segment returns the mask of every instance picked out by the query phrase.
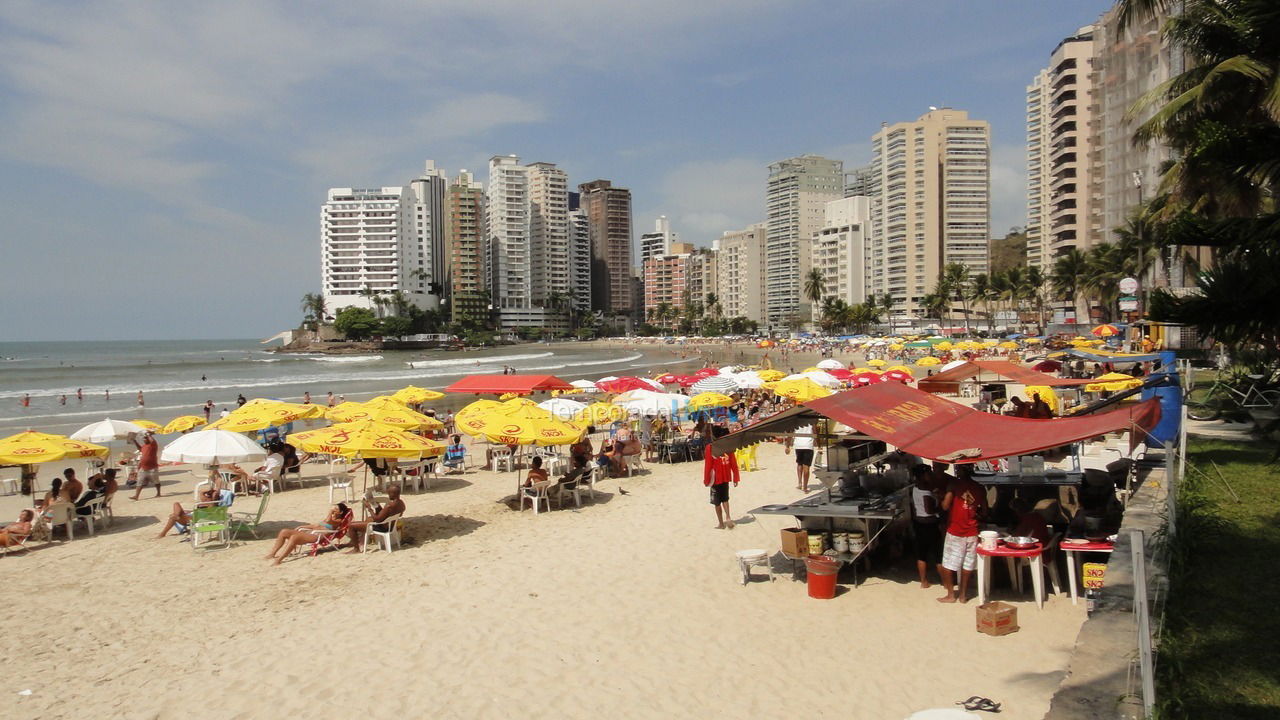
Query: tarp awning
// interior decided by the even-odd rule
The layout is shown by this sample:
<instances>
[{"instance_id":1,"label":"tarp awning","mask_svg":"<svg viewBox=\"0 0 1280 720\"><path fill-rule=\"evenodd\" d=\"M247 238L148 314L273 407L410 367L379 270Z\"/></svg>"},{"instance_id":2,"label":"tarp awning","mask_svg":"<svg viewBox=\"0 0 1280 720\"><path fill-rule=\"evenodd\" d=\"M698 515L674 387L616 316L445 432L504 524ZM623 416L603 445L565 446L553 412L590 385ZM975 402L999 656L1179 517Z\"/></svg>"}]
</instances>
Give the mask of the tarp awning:
<instances>
[{"instance_id":1,"label":"tarp awning","mask_svg":"<svg viewBox=\"0 0 1280 720\"><path fill-rule=\"evenodd\" d=\"M573 385L553 375L524 375L482 374L467 376L444 388L444 392L482 394L504 394L508 393L527 394L538 391L575 390Z\"/></svg>"},{"instance_id":2,"label":"tarp awning","mask_svg":"<svg viewBox=\"0 0 1280 720\"><path fill-rule=\"evenodd\" d=\"M1093 362L1108 363L1131 362L1135 363L1150 362L1159 362L1163 358L1157 353L1133 354L1107 351L1103 350L1087 350L1076 348L1066 349L1067 354Z\"/></svg>"},{"instance_id":3,"label":"tarp awning","mask_svg":"<svg viewBox=\"0 0 1280 720\"><path fill-rule=\"evenodd\" d=\"M1025 385L1033 385L1055 387L1066 387L1086 384L1093 381L1086 379L1071 379L1052 376L1002 360L977 359L962 364L926 378L921 378L917 384L920 390L935 393L958 392L960 382L971 378L978 377L984 372L990 373L1009 381Z\"/></svg>"},{"instance_id":4,"label":"tarp awning","mask_svg":"<svg viewBox=\"0 0 1280 720\"><path fill-rule=\"evenodd\" d=\"M969 463L1031 453L1064 445L1118 430L1134 430L1135 436L1154 427L1160 418L1159 400L1154 398L1129 408L1091 415L1043 420L1018 418L985 413L898 383L879 383L810 401L799 407L716 441L712 445L713 453L721 454L743 444L738 436L763 436L770 431L783 432L813 420L807 410L832 419L866 435L920 457L956 463Z\"/></svg>"}]
</instances>

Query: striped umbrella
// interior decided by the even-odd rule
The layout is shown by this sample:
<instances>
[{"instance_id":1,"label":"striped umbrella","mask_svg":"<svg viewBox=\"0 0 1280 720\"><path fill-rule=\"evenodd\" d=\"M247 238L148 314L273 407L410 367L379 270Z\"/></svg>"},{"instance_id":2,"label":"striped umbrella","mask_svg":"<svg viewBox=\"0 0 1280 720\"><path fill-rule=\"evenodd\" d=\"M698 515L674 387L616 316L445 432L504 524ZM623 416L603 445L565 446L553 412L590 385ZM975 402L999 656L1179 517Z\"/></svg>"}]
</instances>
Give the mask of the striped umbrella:
<instances>
[{"instance_id":1,"label":"striped umbrella","mask_svg":"<svg viewBox=\"0 0 1280 720\"><path fill-rule=\"evenodd\" d=\"M738 391L741 388L733 377L725 375L712 375L704 378L696 382L691 386L691 390L695 393L714 392L727 394Z\"/></svg>"}]
</instances>

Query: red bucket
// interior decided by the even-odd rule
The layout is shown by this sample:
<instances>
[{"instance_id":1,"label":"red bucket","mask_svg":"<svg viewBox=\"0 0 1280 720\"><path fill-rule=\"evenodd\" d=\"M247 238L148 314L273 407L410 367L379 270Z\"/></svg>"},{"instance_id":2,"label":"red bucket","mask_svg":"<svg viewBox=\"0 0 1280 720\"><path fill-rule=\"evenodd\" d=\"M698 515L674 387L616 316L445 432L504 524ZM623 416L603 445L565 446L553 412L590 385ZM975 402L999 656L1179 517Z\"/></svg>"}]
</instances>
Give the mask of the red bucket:
<instances>
[{"instance_id":1,"label":"red bucket","mask_svg":"<svg viewBox=\"0 0 1280 720\"><path fill-rule=\"evenodd\" d=\"M809 597L819 599L831 599L835 597L836 581L840 563L824 555L811 555L806 559L807 579L807 588Z\"/></svg>"}]
</instances>

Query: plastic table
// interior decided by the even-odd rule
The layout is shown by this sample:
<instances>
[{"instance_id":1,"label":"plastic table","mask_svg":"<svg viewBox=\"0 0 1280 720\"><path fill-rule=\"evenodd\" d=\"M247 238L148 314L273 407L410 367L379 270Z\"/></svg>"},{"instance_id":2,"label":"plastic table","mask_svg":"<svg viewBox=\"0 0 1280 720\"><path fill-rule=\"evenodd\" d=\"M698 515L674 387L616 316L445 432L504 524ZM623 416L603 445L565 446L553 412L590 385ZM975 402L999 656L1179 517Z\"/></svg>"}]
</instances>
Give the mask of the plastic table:
<instances>
[{"instance_id":1,"label":"plastic table","mask_svg":"<svg viewBox=\"0 0 1280 720\"><path fill-rule=\"evenodd\" d=\"M1073 605L1077 604L1078 592L1077 594L1076 580L1077 574L1082 575L1082 570L1078 570L1078 566L1082 565L1084 559L1077 553L1088 552L1112 553L1114 549L1114 542L1104 541L1090 541L1082 543L1074 543L1064 540L1059 545L1061 550L1070 554L1067 558L1067 564L1071 601Z\"/></svg>"},{"instance_id":2,"label":"plastic table","mask_svg":"<svg viewBox=\"0 0 1280 720\"><path fill-rule=\"evenodd\" d=\"M1044 548L1042 543L1037 543L1030 549L1016 549L1007 547L1001 539L994 549L985 549L980 544L977 550L978 560L978 583L979 605L984 604L990 592L991 573L990 562L992 557L1002 557L1011 560L1025 558L1031 560L1033 589L1038 609L1043 607L1044 599L1042 555Z\"/></svg>"}]
</instances>

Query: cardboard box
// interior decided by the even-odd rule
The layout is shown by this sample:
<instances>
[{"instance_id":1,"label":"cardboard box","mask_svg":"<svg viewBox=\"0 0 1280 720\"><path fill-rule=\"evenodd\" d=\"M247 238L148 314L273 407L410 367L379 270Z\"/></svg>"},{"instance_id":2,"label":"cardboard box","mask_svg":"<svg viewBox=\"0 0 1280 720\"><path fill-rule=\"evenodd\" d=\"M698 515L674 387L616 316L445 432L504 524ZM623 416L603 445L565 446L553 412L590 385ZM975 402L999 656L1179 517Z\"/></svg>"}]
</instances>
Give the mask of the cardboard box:
<instances>
[{"instance_id":1,"label":"cardboard box","mask_svg":"<svg viewBox=\"0 0 1280 720\"><path fill-rule=\"evenodd\" d=\"M1000 636L1010 634L1019 630L1017 619L1017 608L1007 603L996 601L977 606L977 615L976 627L978 632L996 636Z\"/></svg>"},{"instance_id":2,"label":"cardboard box","mask_svg":"<svg viewBox=\"0 0 1280 720\"><path fill-rule=\"evenodd\" d=\"M809 554L808 539L808 533L805 529L791 528L786 528L781 530L781 542L782 552L786 555L793 557L807 557Z\"/></svg>"}]
</instances>

